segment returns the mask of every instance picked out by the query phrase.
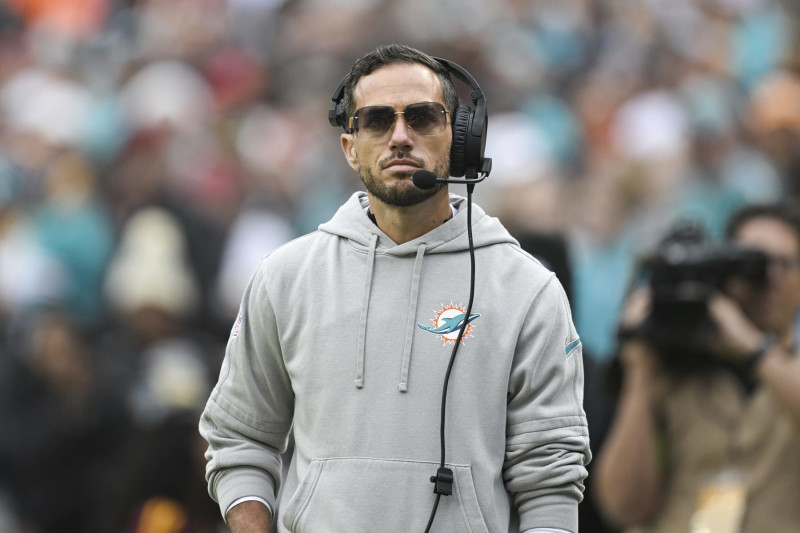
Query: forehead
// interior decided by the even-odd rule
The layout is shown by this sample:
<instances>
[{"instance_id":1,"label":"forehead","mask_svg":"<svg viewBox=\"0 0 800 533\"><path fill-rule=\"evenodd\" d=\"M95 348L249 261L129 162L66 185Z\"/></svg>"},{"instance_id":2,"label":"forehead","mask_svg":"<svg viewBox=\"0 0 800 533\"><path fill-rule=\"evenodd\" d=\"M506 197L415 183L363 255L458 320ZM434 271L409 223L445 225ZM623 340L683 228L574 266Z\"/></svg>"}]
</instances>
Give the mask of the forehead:
<instances>
[{"instance_id":1,"label":"forehead","mask_svg":"<svg viewBox=\"0 0 800 533\"><path fill-rule=\"evenodd\" d=\"M739 229L736 235L736 241L772 254L793 255L800 253L800 236L793 227L779 219L768 217L757 217L743 224Z\"/></svg>"},{"instance_id":2,"label":"forehead","mask_svg":"<svg viewBox=\"0 0 800 533\"><path fill-rule=\"evenodd\" d=\"M443 103L441 86L438 78L434 72L426 66L415 63L397 63L382 67L359 80L354 90L355 108L371 105L388 105L401 107L411 103L427 101Z\"/></svg>"}]
</instances>

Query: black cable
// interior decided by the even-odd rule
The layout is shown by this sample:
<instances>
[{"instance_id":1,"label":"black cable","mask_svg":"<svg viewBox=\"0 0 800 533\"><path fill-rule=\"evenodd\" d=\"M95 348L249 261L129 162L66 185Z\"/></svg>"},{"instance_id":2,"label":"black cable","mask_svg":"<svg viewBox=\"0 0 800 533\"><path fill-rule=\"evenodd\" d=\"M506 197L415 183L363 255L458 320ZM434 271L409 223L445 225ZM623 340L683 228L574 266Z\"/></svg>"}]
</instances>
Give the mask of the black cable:
<instances>
[{"instance_id":1,"label":"black cable","mask_svg":"<svg viewBox=\"0 0 800 533\"><path fill-rule=\"evenodd\" d=\"M469 320L473 303L475 284L475 258L472 229L472 193L475 185L470 183L467 187L467 224L470 260L470 288L468 304L463 322L453 348L444 379L442 390L440 421L440 471L445 468L446 447L445 442L446 403L449 380L459 346L465 333ZM424 533L429 533L434 520L442 493L436 492L436 498ZM435 483L439 473L430 480Z\"/></svg>"},{"instance_id":2,"label":"black cable","mask_svg":"<svg viewBox=\"0 0 800 533\"><path fill-rule=\"evenodd\" d=\"M435 517L438 506L441 498L441 494L437 494L435 500L425 531L425 533L429 532Z\"/></svg>"}]
</instances>

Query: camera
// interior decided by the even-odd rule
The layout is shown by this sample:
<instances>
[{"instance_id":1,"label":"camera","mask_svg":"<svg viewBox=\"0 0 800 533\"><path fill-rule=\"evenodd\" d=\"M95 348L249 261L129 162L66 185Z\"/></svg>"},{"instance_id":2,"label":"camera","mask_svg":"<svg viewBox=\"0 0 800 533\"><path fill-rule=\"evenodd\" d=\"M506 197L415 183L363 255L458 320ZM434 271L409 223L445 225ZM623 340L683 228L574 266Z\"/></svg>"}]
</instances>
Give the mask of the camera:
<instances>
[{"instance_id":1,"label":"camera","mask_svg":"<svg viewBox=\"0 0 800 533\"><path fill-rule=\"evenodd\" d=\"M656 251L643 261L643 271L651 290L651 311L640 332L643 338L652 344L670 369L691 371L717 364L713 354L712 344L717 332L708 311L708 302L715 292L726 292L726 287L732 278L740 278L755 286L766 285L768 258L763 252L729 243L715 245L706 239L701 226L694 222L682 222L673 228L662 241Z\"/></svg>"}]
</instances>

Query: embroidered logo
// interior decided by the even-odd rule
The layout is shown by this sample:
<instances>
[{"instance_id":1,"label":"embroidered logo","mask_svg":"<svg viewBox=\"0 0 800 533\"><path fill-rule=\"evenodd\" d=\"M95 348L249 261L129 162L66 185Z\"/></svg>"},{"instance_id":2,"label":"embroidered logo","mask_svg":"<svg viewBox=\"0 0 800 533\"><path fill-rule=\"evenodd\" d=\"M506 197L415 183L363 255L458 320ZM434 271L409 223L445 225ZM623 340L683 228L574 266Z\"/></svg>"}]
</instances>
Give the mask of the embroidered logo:
<instances>
[{"instance_id":1,"label":"embroidered logo","mask_svg":"<svg viewBox=\"0 0 800 533\"><path fill-rule=\"evenodd\" d=\"M231 337L234 338L238 336L239 334L242 322L242 312L240 312L233 326L231 333Z\"/></svg>"},{"instance_id":2,"label":"embroidered logo","mask_svg":"<svg viewBox=\"0 0 800 533\"><path fill-rule=\"evenodd\" d=\"M579 346L581 345L581 341L580 338L579 338L566 345L565 348L565 355L568 356Z\"/></svg>"},{"instance_id":3,"label":"embroidered logo","mask_svg":"<svg viewBox=\"0 0 800 533\"><path fill-rule=\"evenodd\" d=\"M435 316L432 320L434 326L428 326L418 323L419 328L437 335L442 340L444 345L451 343L455 343L461 328L466 318L466 312L461 305L453 305L452 303L448 306L442 305L441 310L434 312ZM471 323L481 315L478 313L470 313L466 328L461 340L462 345L466 338L472 336L473 324Z\"/></svg>"}]
</instances>

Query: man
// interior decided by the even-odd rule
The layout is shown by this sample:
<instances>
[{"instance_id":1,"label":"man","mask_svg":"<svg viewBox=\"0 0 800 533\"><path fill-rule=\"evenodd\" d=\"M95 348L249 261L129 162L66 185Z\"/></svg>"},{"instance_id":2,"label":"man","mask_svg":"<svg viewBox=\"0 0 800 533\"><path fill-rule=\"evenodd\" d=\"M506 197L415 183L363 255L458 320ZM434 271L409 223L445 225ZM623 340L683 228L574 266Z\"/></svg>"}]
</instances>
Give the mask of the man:
<instances>
[{"instance_id":1,"label":"man","mask_svg":"<svg viewBox=\"0 0 800 533\"><path fill-rule=\"evenodd\" d=\"M453 135L449 122L457 104L457 94L444 64L414 49L395 45L380 47L355 63L343 89L346 114L356 124L340 137L344 156L368 189L353 195L319 231L295 240L264 258L245 292L240 315L229 342L220 378L201 420L201 432L208 442L208 486L234 532L268 532L272 512L277 532L424 532L436 497L430 479L439 466L442 383L461 322L467 321L450 380L446 411L447 465L453 473L452 495L441 497L431 531L577 531L577 510L589 458L587 428L582 405L581 349L564 293L556 278L522 250L499 223L474 206L474 243L477 266L473 313L465 317L470 278L465 199L449 194L445 183L425 191L412 184L412 173L424 169L446 178ZM281 459L291 429L295 449L285 479L281 480ZM388 118L370 116L373 106L391 106ZM426 108L423 128L416 103Z\"/></svg>"},{"instance_id":2,"label":"man","mask_svg":"<svg viewBox=\"0 0 800 533\"><path fill-rule=\"evenodd\" d=\"M617 412L595 467L597 498L606 515L616 523L644 532L793 532L800 528L800 506L796 505L800 487L800 370L793 324L800 304L800 217L794 208L779 205L747 206L730 218L727 233L733 243L764 252L768 262L766 281L760 284L740 276L731 279L723 294L718 292L709 300L708 311L715 330L707 363L693 371L671 371L670 358L680 355L657 352L647 336L629 338L622 343L620 355L624 376ZM647 290L632 293L623 321L623 330L635 331L647 317L650 298Z\"/></svg>"}]
</instances>

